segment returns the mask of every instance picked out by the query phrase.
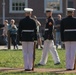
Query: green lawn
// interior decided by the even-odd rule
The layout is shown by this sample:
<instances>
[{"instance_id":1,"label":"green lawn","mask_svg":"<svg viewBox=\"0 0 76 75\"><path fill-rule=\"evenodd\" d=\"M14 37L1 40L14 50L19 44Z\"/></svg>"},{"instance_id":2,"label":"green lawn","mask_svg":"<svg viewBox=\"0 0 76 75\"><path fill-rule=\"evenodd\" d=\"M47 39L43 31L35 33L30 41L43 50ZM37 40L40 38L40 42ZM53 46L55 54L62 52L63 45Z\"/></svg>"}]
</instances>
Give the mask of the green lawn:
<instances>
[{"instance_id":1,"label":"green lawn","mask_svg":"<svg viewBox=\"0 0 76 75\"><path fill-rule=\"evenodd\" d=\"M23 58L22 51L20 50L0 50L0 67L4 67L15 68L23 68L24 64L23 63ZM54 69L59 68L63 69L61 68L65 68L65 50L58 50L59 55L61 60L61 64L56 66L56 64L55 66L52 58L50 53L48 59L48 61L46 65L44 66L35 66L35 68L53 68ZM50 73L35 73L37 72L33 73L28 73L23 71L21 72L9 72L11 73L7 72L2 72L1 70L0 75L62 75L60 74L52 73L48 72ZM36 63L37 65L40 60L42 52L42 50L36 50L36 56L35 65ZM73 75L75 74L61 74L63 75Z\"/></svg>"}]
</instances>

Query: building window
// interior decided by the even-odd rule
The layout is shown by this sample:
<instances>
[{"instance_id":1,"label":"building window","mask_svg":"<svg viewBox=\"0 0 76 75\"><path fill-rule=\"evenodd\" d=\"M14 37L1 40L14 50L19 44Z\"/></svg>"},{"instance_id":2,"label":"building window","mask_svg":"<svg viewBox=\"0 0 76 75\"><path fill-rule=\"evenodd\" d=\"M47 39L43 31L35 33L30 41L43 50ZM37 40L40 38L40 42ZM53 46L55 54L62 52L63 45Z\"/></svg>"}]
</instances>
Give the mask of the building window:
<instances>
[{"instance_id":1,"label":"building window","mask_svg":"<svg viewBox=\"0 0 76 75\"><path fill-rule=\"evenodd\" d=\"M45 0L44 3L45 1L44 6L44 11L46 8L50 8L54 10L52 11L55 13L62 13L62 0Z\"/></svg>"},{"instance_id":2,"label":"building window","mask_svg":"<svg viewBox=\"0 0 76 75\"><path fill-rule=\"evenodd\" d=\"M68 1L68 8L74 8L74 6L73 1Z\"/></svg>"},{"instance_id":3,"label":"building window","mask_svg":"<svg viewBox=\"0 0 76 75\"><path fill-rule=\"evenodd\" d=\"M9 7L10 13L23 13L24 12L24 8L28 6L27 4L28 4L27 0L9 0Z\"/></svg>"}]
</instances>

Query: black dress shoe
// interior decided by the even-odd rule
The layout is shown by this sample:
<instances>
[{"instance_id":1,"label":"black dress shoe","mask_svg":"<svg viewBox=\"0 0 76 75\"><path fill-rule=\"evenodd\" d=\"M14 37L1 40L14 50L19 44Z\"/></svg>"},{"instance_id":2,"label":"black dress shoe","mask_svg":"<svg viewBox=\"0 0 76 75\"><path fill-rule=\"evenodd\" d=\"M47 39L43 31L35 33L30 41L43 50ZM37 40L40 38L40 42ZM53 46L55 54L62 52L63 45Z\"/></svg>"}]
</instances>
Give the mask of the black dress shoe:
<instances>
[{"instance_id":1,"label":"black dress shoe","mask_svg":"<svg viewBox=\"0 0 76 75\"><path fill-rule=\"evenodd\" d=\"M75 70L75 68L72 69Z\"/></svg>"},{"instance_id":2,"label":"black dress shoe","mask_svg":"<svg viewBox=\"0 0 76 75\"><path fill-rule=\"evenodd\" d=\"M66 71L70 71L75 69L66 69Z\"/></svg>"},{"instance_id":3,"label":"black dress shoe","mask_svg":"<svg viewBox=\"0 0 76 75\"><path fill-rule=\"evenodd\" d=\"M39 63L38 66L44 66L44 65Z\"/></svg>"},{"instance_id":4,"label":"black dress shoe","mask_svg":"<svg viewBox=\"0 0 76 75\"><path fill-rule=\"evenodd\" d=\"M33 71L34 71L34 68L30 69Z\"/></svg>"},{"instance_id":5,"label":"black dress shoe","mask_svg":"<svg viewBox=\"0 0 76 75\"><path fill-rule=\"evenodd\" d=\"M59 62L57 63L53 64L55 65L59 65L61 63Z\"/></svg>"},{"instance_id":6,"label":"black dress shoe","mask_svg":"<svg viewBox=\"0 0 76 75\"><path fill-rule=\"evenodd\" d=\"M43 47L41 45L41 49L43 49Z\"/></svg>"},{"instance_id":7,"label":"black dress shoe","mask_svg":"<svg viewBox=\"0 0 76 75\"><path fill-rule=\"evenodd\" d=\"M26 69L23 71L32 71L32 69Z\"/></svg>"}]
</instances>

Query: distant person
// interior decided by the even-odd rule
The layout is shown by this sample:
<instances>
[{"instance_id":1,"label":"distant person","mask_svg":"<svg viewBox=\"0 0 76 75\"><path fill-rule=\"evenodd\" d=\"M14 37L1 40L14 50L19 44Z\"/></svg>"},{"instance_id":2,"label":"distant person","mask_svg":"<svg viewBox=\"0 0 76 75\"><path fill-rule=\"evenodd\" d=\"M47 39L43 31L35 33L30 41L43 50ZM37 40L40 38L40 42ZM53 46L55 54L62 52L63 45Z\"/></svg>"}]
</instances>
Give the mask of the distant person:
<instances>
[{"instance_id":1,"label":"distant person","mask_svg":"<svg viewBox=\"0 0 76 75\"><path fill-rule=\"evenodd\" d=\"M8 20L5 20L4 23L3 34L2 34L4 37L6 44L5 48L6 47L8 47L8 29L9 23L8 25Z\"/></svg>"},{"instance_id":2,"label":"distant person","mask_svg":"<svg viewBox=\"0 0 76 75\"><path fill-rule=\"evenodd\" d=\"M14 49L18 49L17 38L17 30L18 30L15 24L15 20L13 19L12 18L9 26L8 29L10 33L10 38L11 36L12 43L14 47Z\"/></svg>"},{"instance_id":3,"label":"distant person","mask_svg":"<svg viewBox=\"0 0 76 75\"><path fill-rule=\"evenodd\" d=\"M44 48L42 46L42 42L40 30L41 23L38 21L36 16L34 16L34 19L36 23L37 29L37 35L38 45L38 49Z\"/></svg>"},{"instance_id":4,"label":"distant person","mask_svg":"<svg viewBox=\"0 0 76 75\"><path fill-rule=\"evenodd\" d=\"M57 19L55 22L55 26L53 27L55 27L56 37L56 47L57 49L59 45L62 47L60 34L60 23L62 18L60 14L58 14Z\"/></svg>"}]
</instances>

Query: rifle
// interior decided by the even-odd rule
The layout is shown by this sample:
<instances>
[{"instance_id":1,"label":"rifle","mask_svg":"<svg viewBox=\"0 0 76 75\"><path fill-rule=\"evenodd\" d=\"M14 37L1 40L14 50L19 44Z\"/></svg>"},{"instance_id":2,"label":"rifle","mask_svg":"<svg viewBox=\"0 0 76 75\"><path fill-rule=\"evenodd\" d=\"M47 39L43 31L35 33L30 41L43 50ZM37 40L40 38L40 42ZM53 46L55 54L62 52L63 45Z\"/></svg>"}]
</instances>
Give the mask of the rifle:
<instances>
[{"instance_id":1,"label":"rifle","mask_svg":"<svg viewBox=\"0 0 76 75\"><path fill-rule=\"evenodd\" d=\"M36 43L37 42L34 42L34 46L33 53L33 65L32 70L34 70L34 67L35 55Z\"/></svg>"}]
</instances>

